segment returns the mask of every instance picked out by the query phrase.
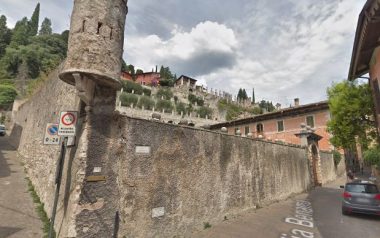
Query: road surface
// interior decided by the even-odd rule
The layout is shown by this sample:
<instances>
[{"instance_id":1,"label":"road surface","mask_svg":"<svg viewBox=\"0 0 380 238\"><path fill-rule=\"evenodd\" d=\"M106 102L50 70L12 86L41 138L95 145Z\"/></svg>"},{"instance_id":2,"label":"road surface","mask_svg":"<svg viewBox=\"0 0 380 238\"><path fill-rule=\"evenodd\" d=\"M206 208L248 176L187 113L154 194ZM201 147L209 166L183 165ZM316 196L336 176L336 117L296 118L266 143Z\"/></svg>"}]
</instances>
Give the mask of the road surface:
<instances>
[{"instance_id":1,"label":"road surface","mask_svg":"<svg viewBox=\"0 0 380 238\"><path fill-rule=\"evenodd\" d=\"M261 238L293 238L303 237L328 238L380 238L380 217L367 216L359 215L345 216L341 214L341 198L342 190L338 186L344 184L346 178L341 178L323 187L319 187L307 194L302 194L261 209L250 211L235 218L224 221L217 225L193 235L193 237L210 238L250 238L254 237ZM301 219L295 218L296 214L307 214L306 219L313 217L309 222L305 222L301 225Z\"/></svg>"},{"instance_id":2,"label":"road surface","mask_svg":"<svg viewBox=\"0 0 380 238\"><path fill-rule=\"evenodd\" d=\"M36 213L35 208L28 190L26 181L24 171L17 158L16 152L9 144L6 137L0 137L0 238L38 238L42 237L42 224Z\"/></svg>"}]
</instances>

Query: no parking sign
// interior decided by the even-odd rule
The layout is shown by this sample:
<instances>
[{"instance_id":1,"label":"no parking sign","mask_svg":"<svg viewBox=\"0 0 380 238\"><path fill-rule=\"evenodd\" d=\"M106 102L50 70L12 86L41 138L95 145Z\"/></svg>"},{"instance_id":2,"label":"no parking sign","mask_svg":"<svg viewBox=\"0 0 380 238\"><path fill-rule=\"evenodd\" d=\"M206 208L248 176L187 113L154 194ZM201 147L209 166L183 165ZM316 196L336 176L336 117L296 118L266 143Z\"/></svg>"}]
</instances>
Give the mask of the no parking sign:
<instances>
[{"instance_id":1,"label":"no parking sign","mask_svg":"<svg viewBox=\"0 0 380 238\"><path fill-rule=\"evenodd\" d=\"M77 121L77 112L75 111L67 111L65 112L60 112L60 118L59 122L58 135L63 136L75 136L76 129L75 131L75 129Z\"/></svg>"},{"instance_id":2,"label":"no parking sign","mask_svg":"<svg viewBox=\"0 0 380 238\"><path fill-rule=\"evenodd\" d=\"M51 123L47 123L46 129L45 131L45 135L43 143L46 145L58 145L60 142L60 136L58 136L58 124Z\"/></svg>"}]
</instances>

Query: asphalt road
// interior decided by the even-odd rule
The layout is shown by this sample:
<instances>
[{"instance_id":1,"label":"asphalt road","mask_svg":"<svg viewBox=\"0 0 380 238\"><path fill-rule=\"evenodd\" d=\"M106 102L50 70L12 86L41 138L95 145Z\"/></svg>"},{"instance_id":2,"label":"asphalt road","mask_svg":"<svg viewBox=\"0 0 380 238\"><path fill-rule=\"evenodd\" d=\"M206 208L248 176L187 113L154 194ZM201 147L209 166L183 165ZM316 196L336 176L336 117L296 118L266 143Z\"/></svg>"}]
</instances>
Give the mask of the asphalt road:
<instances>
[{"instance_id":1,"label":"asphalt road","mask_svg":"<svg viewBox=\"0 0 380 238\"><path fill-rule=\"evenodd\" d=\"M24 171L17 158L15 150L9 144L6 136L4 137L0 136L0 238L37 238L42 237L42 223L38 217L31 197L27 189L27 183L25 179Z\"/></svg>"},{"instance_id":2,"label":"asphalt road","mask_svg":"<svg viewBox=\"0 0 380 238\"><path fill-rule=\"evenodd\" d=\"M342 190L338 185L344 185L346 177L337 180L324 187L319 187L307 194L302 194L258 210L251 210L240 215L214 225L209 229L194 233L192 237L213 238L296 238L300 237L327 238L380 238L380 217L359 215L343 216L341 213L341 198ZM312 212L312 219L313 227L309 227L296 224L298 220L290 220L291 222L286 222L287 218L295 218L297 200L310 205L309 207ZM301 236L300 233L294 234L295 229L304 231L305 236Z\"/></svg>"},{"instance_id":3,"label":"asphalt road","mask_svg":"<svg viewBox=\"0 0 380 238\"><path fill-rule=\"evenodd\" d=\"M344 185L345 181L345 178L341 178L325 187L320 187L311 192L308 199L310 200L313 206L315 223L322 237L327 238L380 238L380 217L361 215L355 215L345 216L341 214L341 199L342 189L339 188L339 185Z\"/></svg>"}]
</instances>

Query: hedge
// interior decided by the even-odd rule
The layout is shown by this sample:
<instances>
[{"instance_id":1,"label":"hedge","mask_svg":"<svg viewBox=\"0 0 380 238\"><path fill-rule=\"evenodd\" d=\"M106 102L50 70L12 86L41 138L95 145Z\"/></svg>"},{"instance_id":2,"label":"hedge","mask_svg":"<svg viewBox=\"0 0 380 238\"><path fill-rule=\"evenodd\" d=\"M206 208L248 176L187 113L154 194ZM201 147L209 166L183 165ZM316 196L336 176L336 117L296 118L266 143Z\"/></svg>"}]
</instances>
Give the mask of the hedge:
<instances>
[{"instance_id":1,"label":"hedge","mask_svg":"<svg viewBox=\"0 0 380 238\"><path fill-rule=\"evenodd\" d=\"M150 110L155 106L155 102L150 97L146 96L141 96L137 105L139 108L143 108L141 107L144 106L144 109L149 110Z\"/></svg>"},{"instance_id":2,"label":"hedge","mask_svg":"<svg viewBox=\"0 0 380 238\"><path fill-rule=\"evenodd\" d=\"M136 105L138 101L138 96L134 95L135 94L125 93L123 92L120 96L121 105L123 106L127 106Z\"/></svg>"},{"instance_id":3,"label":"hedge","mask_svg":"<svg viewBox=\"0 0 380 238\"><path fill-rule=\"evenodd\" d=\"M156 105L157 111L162 111L164 108L165 112L172 112L173 108L172 102L168 100L158 100Z\"/></svg>"}]
</instances>

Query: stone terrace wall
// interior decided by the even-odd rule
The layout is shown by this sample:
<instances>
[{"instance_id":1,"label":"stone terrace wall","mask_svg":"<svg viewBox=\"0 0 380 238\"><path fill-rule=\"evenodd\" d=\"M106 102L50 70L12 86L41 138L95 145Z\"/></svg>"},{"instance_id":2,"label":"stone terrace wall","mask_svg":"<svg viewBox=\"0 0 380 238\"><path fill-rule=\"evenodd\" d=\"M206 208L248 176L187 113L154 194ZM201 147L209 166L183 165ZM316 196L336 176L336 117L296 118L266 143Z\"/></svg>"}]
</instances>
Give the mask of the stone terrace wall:
<instances>
[{"instance_id":1,"label":"stone terrace wall","mask_svg":"<svg viewBox=\"0 0 380 238\"><path fill-rule=\"evenodd\" d=\"M222 134L212 132L149 121L129 118L121 116L118 124L119 132L114 137L120 147L113 150L118 153L119 173L120 209L121 221L119 234L128 237L168 237L188 235L195 229L203 229L203 223L208 222L212 223L221 222L224 218L247 209L266 205L275 201L284 199L295 193L300 193L310 188L311 184L309 166L305 149ZM150 155L135 154L135 146L148 146L152 149ZM162 208L165 212L164 216L152 218L152 212L153 208Z\"/></svg>"}]
</instances>

